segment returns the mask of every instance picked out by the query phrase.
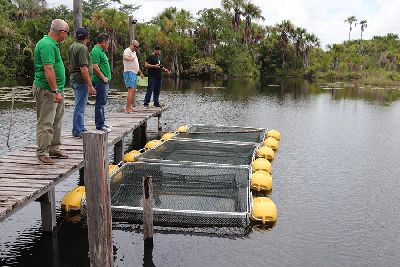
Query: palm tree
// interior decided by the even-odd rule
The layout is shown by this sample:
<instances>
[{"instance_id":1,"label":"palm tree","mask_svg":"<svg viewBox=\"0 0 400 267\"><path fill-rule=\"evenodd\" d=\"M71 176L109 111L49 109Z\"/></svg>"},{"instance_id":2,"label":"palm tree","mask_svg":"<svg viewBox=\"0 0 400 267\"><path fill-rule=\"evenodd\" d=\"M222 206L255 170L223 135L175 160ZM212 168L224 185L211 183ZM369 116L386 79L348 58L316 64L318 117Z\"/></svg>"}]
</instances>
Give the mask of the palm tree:
<instances>
[{"instance_id":1,"label":"palm tree","mask_svg":"<svg viewBox=\"0 0 400 267\"><path fill-rule=\"evenodd\" d=\"M367 20L362 20L360 21L361 29L361 39L362 41L362 36L365 29L365 27L366 29L368 25L367 24Z\"/></svg>"},{"instance_id":2,"label":"palm tree","mask_svg":"<svg viewBox=\"0 0 400 267\"><path fill-rule=\"evenodd\" d=\"M245 27L245 41L246 45L249 45L253 35L251 27L252 25L252 19L260 19L265 20L265 18L260 14L262 13L260 7L259 7L255 5L250 2L247 3L243 5L243 14L245 17L246 22Z\"/></svg>"},{"instance_id":3,"label":"palm tree","mask_svg":"<svg viewBox=\"0 0 400 267\"><path fill-rule=\"evenodd\" d=\"M306 33L304 37L304 51L303 56L304 56L303 60L303 64L305 69L308 69L309 65L309 53L314 47L318 47L320 46L320 42L318 38L312 33Z\"/></svg>"},{"instance_id":4,"label":"palm tree","mask_svg":"<svg viewBox=\"0 0 400 267\"><path fill-rule=\"evenodd\" d=\"M357 18L355 16L351 16L349 17L343 22L348 23L349 23L349 42L350 40L350 34L352 30L352 25L354 22L354 27L356 27L357 23Z\"/></svg>"},{"instance_id":5,"label":"palm tree","mask_svg":"<svg viewBox=\"0 0 400 267\"><path fill-rule=\"evenodd\" d=\"M242 14L243 16L243 8L245 4L245 0L222 0L222 5L225 10L229 11L233 10L233 12L232 25L234 30L237 31L239 28L240 23L241 19L240 18Z\"/></svg>"},{"instance_id":6,"label":"palm tree","mask_svg":"<svg viewBox=\"0 0 400 267\"><path fill-rule=\"evenodd\" d=\"M110 47L110 65L112 72L114 68L114 58L113 56L117 46L116 32L128 28L128 18L127 14L112 8L105 8L105 9L93 13L92 18L92 23L97 29L101 29L109 35Z\"/></svg>"},{"instance_id":7,"label":"palm tree","mask_svg":"<svg viewBox=\"0 0 400 267\"><path fill-rule=\"evenodd\" d=\"M276 25L277 31L280 35L279 39L279 46L281 51L282 63L282 68L286 67L285 66L286 60L287 49L289 42L289 36L293 36L294 26L290 20L283 20L281 23Z\"/></svg>"}]
</instances>

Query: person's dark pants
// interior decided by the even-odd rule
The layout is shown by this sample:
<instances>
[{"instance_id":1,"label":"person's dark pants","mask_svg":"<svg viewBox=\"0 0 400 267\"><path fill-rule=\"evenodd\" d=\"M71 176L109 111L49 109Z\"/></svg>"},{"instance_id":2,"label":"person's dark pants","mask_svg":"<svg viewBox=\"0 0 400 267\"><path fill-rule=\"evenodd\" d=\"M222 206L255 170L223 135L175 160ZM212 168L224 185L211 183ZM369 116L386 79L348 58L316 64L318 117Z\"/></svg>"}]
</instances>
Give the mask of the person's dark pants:
<instances>
[{"instance_id":1,"label":"person's dark pants","mask_svg":"<svg viewBox=\"0 0 400 267\"><path fill-rule=\"evenodd\" d=\"M144 101L144 104L145 106L149 105L151 98L152 93L153 95L153 97L154 105L158 105L160 104L159 99L161 84L161 78L156 78L150 77L149 80L147 90Z\"/></svg>"},{"instance_id":2,"label":"person's dark pants","mask_svg":"<svg viewBox=\"0 0 400 267\"><path fill-rule=\"evenodd\" d=\"M109 83L97 82L93 83L93 84L96 91L95 112L95 121L96 129L101 129L105 127L105 116L104 109L107 102L108 91L109 87Z\"/></svg>"}]
</instances>

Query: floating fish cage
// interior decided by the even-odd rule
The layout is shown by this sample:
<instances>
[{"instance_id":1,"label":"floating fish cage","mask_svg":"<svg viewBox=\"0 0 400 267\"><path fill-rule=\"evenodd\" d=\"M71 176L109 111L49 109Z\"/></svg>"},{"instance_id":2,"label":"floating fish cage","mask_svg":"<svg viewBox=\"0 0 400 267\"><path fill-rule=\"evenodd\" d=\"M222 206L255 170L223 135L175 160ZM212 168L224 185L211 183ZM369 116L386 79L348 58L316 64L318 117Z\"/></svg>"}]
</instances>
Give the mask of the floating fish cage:
<instances>
[{"instance_id":1,"label":"floating fish cage","mask_svg":"<svg viewBox=\"0 0 400 267\"><path fill-rule=\"evenodd\" d=\"M248 225L251 206L250 180L251 170L249 166L231 166L188 163L135 162L125 164L121 169L110 177L111 205L113 220L130 221L136 223L141 223L143 219L143 195L142 182L144 176L151 176L153 185L153 200L154 224L168 226L187 226L191 227L204 226L242 227Z\"/></svg>"},{"instance_id":2,"label":"floating fish cage","mask_svg":"<svg viewBox=\"0 0 400 267\"><path fill-rule=\"evenodd\" d=\"M243 127L237 126L210 125L196 124L188 125L187 130L179 133L177 137L182 138L200 139L207 140L232 141L242 142L259 143L263 141L266 133L266 129L260 128Z\"/></svg>"},{"instance_id":3,"label":"floating fish cage","mask_svg":"<svg viewBox=\"0 0 400 267\"><path fill-rule=\"evenodd\" d=\"M223 165L232 165L237 166L242 165L248 167L255 158L256 150L259 145L251 143L226 142L206 140L180 139L172 139L162 143L158 146L143 153L136 157L137 161L156 162L178 162L182 163L187 162L203 163Z\"/></svg>"}]
</instances>

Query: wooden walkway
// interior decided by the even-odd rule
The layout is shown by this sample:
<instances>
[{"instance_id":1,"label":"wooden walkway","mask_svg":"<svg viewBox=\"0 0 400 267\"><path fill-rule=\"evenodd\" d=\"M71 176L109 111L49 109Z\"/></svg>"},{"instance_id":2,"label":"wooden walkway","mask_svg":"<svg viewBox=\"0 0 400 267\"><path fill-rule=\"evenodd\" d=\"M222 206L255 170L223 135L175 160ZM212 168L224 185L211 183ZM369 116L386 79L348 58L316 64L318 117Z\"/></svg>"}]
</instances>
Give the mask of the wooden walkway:
<instances>
[{"instance_id":1,"label":"wooden walkway","mask_svg":"<svg viewBox=\"0 0 400 267\"><path fill-rule=\"evenodd\" d=\"M54 188L57 184L67 178L70 174L75 172L84 166L82 139L73 138L70 129L64 129L62 136L62 144L61 149L68 154L69 159L56 159L54 165L42 165L37 159L35 155L36 145L29 145L20 150L14 151L0 158L0 223L4 220L18 210L22 208L31 202L37 200L41 202L42 217L42 221L44 230L52 231L55 224L55 217ZM112 127L112 131L108 135L108 151L115 147L115 155L116 159L121 160L124 152L123 143L124 137L136 130L142 133L143 139L146 138L147 128L147 120L153 117L160 119L161 115L168 108L137 108L136 112L127 114L122 112L117 113L106 114L106 123ZM88 131L95 131L94 121L90 121L85 124ZM160 120L158 122L159 129L160 131ZM52 217L49 222L48 217Z\"/></svg>"}]
</instances>

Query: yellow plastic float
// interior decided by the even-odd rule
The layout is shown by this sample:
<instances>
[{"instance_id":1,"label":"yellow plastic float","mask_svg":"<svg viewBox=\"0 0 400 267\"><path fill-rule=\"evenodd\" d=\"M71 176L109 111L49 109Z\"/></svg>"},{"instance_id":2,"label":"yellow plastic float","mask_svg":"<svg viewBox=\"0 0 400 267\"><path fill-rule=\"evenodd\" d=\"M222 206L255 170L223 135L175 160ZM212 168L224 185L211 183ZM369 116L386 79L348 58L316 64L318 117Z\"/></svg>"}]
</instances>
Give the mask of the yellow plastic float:
<instances>
[{"instance_id":1,"label":"yellow plastic float","mask_svg":"<svg viewBox=\"0 0 400 267\"><path fill-rule=\"evenodd\" d=\"M266 197L256 197L254 198L253 199L252 206L251 219L258 222L263 222L261 223L265 224L269 222L275 222L277 219L277 209L275 204L270 198Z\"/></svg>"},{"instance_id":2,"label":"yellow plastic float","mask_svg":"<svg viewBox=\"0 0 400 267\"><path fill-rule=\"evenodd\" d=\"M251 178L251 189L257 191L268 191L272 189L272 176L268 172L261 170L252 173Z\"/></svg>"},{"instance_id":3,"label":"yellow plastic float","mask_svg":"<svg viewBox=\"0 0 400 267\"><path fill-rule=\"evenodd\" d=\"M169 133L164 133L166 134L162 135L161 139L165 141L168 140L172 139L175 135L173 132L167 132Z\"/></svg>"},{"instance_id":4,"label":"yellow plastic float","mask_svg":"<svg viewBox=\"0 0 400 267\"><path fill-rule=\"evenodd\" d=\"M123 156L123 161L126 162L134 162L136 160L135 157L141 154L140 152L136 150L133 150L127 153Z\"/></svg>"},{"instance_id":5,"label":"yellow plastic float","mask_svg":"<svg viewBox=\"0 0 400 267\"><path fill-rule=\"evenodd\" d=\"M272 167L271 164L267 159L263 158L259 158L255 160L251 163L251 165L254 171L256 171L260 170L265 171L269 173L273 172L272 171Z\"/></svg>"},{"instance_id":6,"label":"yellow plastic float","mask_svg":"<svg viewBox=\"0 0 400 267\"><path fill-rule=\"evenodd\" d=\"M162 141L160 140L155 140L157 139L153 140L152 140L146 143L145 148L145 149L149 150L147 149L151 149L154 148L162 143Z\"/></svg>"},{"instance_id":7,"label":"yellow plastic float","mask_svg":"<svg viewBox=\"0 0 400 267\"><path fill-rule=\"evenodd\" d=\"M189 129L189 125L183 125L181 126L176 129L176 132L180 133L185 132Z\"/></svg>"},{"instance_id":8,"label":"yellow plastic float","mask_svg":"<svg viewBox=\"0 0 400 267\"><path fill-rule=\"evenodd\" d=\"M275 153L271 147L267 146L261 146L257 151L257 156L263 158L265 158L270 161L274 160L275 154Z\"/></svg>"},{"instance_id":9,"label":"yellow plastic float","mask_svg":"<svg viewBox=\"0 0 400 267\"><path fill-rule=\"evenodd\" d=\"M274 129L272 129L268 131L267 134L268 137L272 137L279 141L280 139L280 132Z\"/></svg>"},{"instance_id":10,"label":"yellow plastic float","mask_svg":"<svg viewBox=\"0 0 400 267\"><path fill-rule=\"evenodd\" d=\"M273 137L268 137L264 140L263 145L266 146L270 147L274 150L278 150L279 146L279 142Z\"/></svg>"},{"instance_id":11,"label":"yellow plastic float","mask_svg":"<svg viewBox=\"0 0 400 267\"><path fill-rule=\"evenodd\" d=\"M119 166L118 165L110 164L109 167L109 177L110 177L114 174L119 170ZM114 181L112 182L120 182L122 179L122 173L119 173L115 175L112 180Z\"/></svg>"},{"instance_id":12,"label":"yellow plastic float","mask_svg":"<svg viewBox=\"0 0 400 267\"><path fill-rule=\"evenodd\" d=\"M85 186L77 186L77 187L67 193L66 193L61 202L61 209L67 212L74 211L79 211L81 208L81 202L83 197L84 199L85 195Z\"/></svg>"}]
</instances>

